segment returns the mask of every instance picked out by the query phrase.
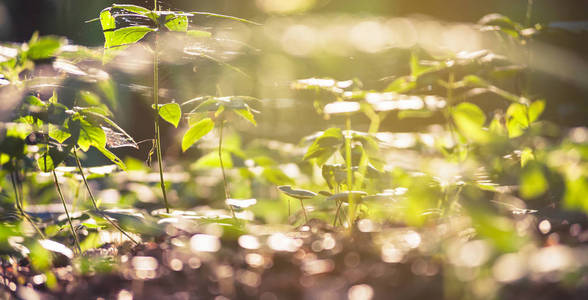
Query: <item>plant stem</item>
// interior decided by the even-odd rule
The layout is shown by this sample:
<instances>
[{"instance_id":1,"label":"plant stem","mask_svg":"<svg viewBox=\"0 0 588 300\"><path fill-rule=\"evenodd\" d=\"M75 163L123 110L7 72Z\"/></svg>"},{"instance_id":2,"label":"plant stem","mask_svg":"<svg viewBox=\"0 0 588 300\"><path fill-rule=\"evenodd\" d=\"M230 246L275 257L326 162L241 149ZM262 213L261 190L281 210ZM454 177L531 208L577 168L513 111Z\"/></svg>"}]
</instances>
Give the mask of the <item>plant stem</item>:
<instances>
[{"instance_id":1,"label":"plant stem","mask_svg":"<svg viewBox=\"0 0 588 300\"><path fill-rule=\"evenodd\" d=\"M534 0L528 0L527 5L525 19L525 27L529 27L531 23L532 9L532 5L533 7Z\"/></svg>"},{"instance_id":2,"label":"plant stem","mask_svg":"<svg viewBox=\"0 0 588 300\"><path fill-rule=\"evenodd\" d=\"M158 163L160 179L160 185L162 192L165 208L167 213L169 213L169 207L166 190L163 172L162 153L161 149L160 128L159 123L160 119L159 110L159 99L158 76L158 35L156 30L154 39L153 60L153 100L156 113L154 119L156 152ZM157 0L154 0L154 10L157 10Z\"/></svg>"},{"instance_id":3,"label":"plant stem","mask_svg":"<svg viewBox=\"0 0 588 300\"><path fill-rule=\"evenodd\" d=\"M99 214L114 227L118 230L130 240L134 243L138 245L139 243L135 240L127 233L117 224L109 218L99 209L96 201L90 188L82 168L81 162L77 154L77 149L75 146L73 150L75 160L83 180L83 182L87 190L91 200L96 212Z\"/></svg>"},{"instance_id":4,"label":"plant stem","mask_svg":"<svg viewBox=\"0 0 588 300\"><path fill-rule=\"evenodd\" d=\"M219 161L221 168L223 179L225 197L225 201L226 200L230 198L230 192L228 183L225 172L224 165L222 157L222 142L223 136L224 120L220 120L219 136L218 151ZM233 217L236 221L236 215L232 206L228 205L231 211Z\"/></svg>"},{"instance_id":5,"label":"plant stem","mask_svg":"<svg viewBox=\"0 0 588 300\"><path fill-rule=\"evenodd\" d=\"M308 223L308 219L307 214L305 210L305 208L303 204L303 200L301 199L299 199L301 204L301 206L305 219L305 223Z\"/></svg>"},{"instance_id":6,"label":"plant stem","mask_svg":"<svg viewBox=\"0 0 588 300\"><path fill-rule=\"evenodd\" d=\"M451 110L453 103L453 85L455 80L455 76L453 72L454 71L450 71L448 77L448 84L446 98L447 104L447 108L443 110L444 114L447 124L449 132L450 132L454 147L458 147L457 140L455 133L455 129L453 125L453 121L451 115Z\"/></svg>"},{"instance_id":7,"label":"plant stem","mask_svg":"<svg viewBox=\"0 0 588 300\"><path fill-rule=\"evenodd\" d=\"M356 208L355 201L352 196L351 192L353 188L352 179L351 144L351 119L348 114L346 117L346 131L347 135L345 137L346 162L347 180L347 184L349 193L348 197L349 207L348 222L349 220L349 228L352 229L355 216L355 210Z\"/></svg>"},{"instance_id":8,"label":"plant stem","mask_svg":"<svg viewBox=\"0 0 588 300\"><path fill-rule=\"evenodd\" d=\"M61 190L55 170L53 168L52 172L54 180L54 183L61 201L63 205L70 228L71 231L75 241L76 246L80 255L82 252L78 237L73 226L70 215L68 211L67 207L63 194Z\"/></svg>"},{"instance_id":9,"label":"plant stem","mask_svg":"<svg viewBox=\"0 0 588 300\"><path fill-rule=\"evenodd\" d=\"M36 225L30 217L24 210L22 200L22 193L20 193L18 188L17 187L16 181L17 176L13 170L10 174L10 177L14 191L15 195L15 202L18 210L21 214L32 226L39 235L44 239L46 239L45 235L43 233Z\"/></svg>"},{"instance_id":10,"label":"plant stem","mask_svg":"<svg viewBox=\"0 0 588 300\"><path fill-rule=\"evenodd\" d=\"M333 223L333 227L337 226L336 225L337 220L339 216L339 212L342 204L342 201L337 201L337 207L335 217Z\"/></svg>"}]
</instances>

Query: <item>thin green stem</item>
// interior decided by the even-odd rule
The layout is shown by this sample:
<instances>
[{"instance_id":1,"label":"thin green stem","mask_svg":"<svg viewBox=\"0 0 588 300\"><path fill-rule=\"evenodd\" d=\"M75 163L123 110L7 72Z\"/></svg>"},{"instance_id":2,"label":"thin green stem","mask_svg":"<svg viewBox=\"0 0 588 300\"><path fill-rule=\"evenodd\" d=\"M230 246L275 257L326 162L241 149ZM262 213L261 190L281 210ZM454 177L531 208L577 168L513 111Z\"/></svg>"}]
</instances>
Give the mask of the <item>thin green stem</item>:
<instances>
[{"instance_id":1,"label":"thin green stem","mask_svg":"<svg viewBox=\"0 0 588 300\"><path fill-rule=\"evenodd\" d=\"M453 71L450 71L448 77L448 84L446 98L447 104L446 109L442 110L447 123L447 130L450 132L454 148L457 147L457 138L455 135L455 130L452 119L451 114L451 110L453 103L453 87L455 79L455 75L454 75Z\"/></svg>"},{"instance_id":2,"label":"thin green stem","mask_svg":"<svg viewBox=\"0 0 588 300\"><path fill-rule=\"evenodd\" d=\"M135 240L117 224L109 218L99 209L96 201L90 188L83 170L81 163L77 154L77 148L74 147L73 152L76 163L82 177L84 183L96 212L99 214L114 227L118 230L130 240L134 243L138 245L139 243Z\"/></svg>"},{"instance_id":3,"label":"thin green stem","mask_svg":"<svg viewBox=\"0 0 588 300\"><path fill-rule=\"evenodd\" d=\"M14 171L10 173L10 177L14 191L15 195L15 200L16 206L21 215L28 221L39 235L44 239L46 238L42 231L38 228L34 222L26 212L24 211L22 199L22 194L19 190L16 183L17 179L16 180L17 176Z\"/></svg>"},{"instance_id":4,"label":"thin green stem","mask_svg":"<svg viewBox=\"0 0 588 300\"><path fill-rule=\"evenodd\" d=\"M306 211L304 206L303 201L304 200L300 199L299 198L301 206L305 219L305 223L308 223L308 219Z\"/></svg>"},{"instance_id":5,"label":"thin green stem","mask_svg":"<svg viewBox=\"0 0 588 300\"><path fill-rule=\"evenodd\" d=\"M159 100L158 75L158 36L156 31L155 36L153 54L153 97L154 105L156 112L154 120L156 152L158 163L160 179L160 185L162 192L165 208L167 213L169 213L169 207L166 190L163 171L162 153L161 148L160 129ZM155 9L157 9L157 1L155 0Z\"/></svg>"},{"instance_id":6,"label":"thin green stem","mask_svg":"<svg viewBox=\"0 0 588 300\"><path fill-rule=\"evenodd\" d=\"M534 1L535 0L528 0L527 5L526 13L525 18L525 26L528 27L530 26L531 22L532 13L532 9Z\"/></svg>"},{"instance_id":7,"label":"thin green stem","mask_svg":"<svg viewBox=\"0 0 588 300\"><path fill-rule=\"evenodd\" d=\"M530 86L531 84L530 67L532 59L532 53L530 47L531 37L525 37L523 39L526 56L526 64L527 66L523 73L522 88L522 95L527 98L530 98ZM525 18L525 27L531 27L532 11L534 0L528 0Z\"/></svg>"},{"instance_id":8,"label":"thin green stem","mask_svg":"<svg viewBox=\"0 0 588 300\"><path fill-rule=\"evenodd\" d=\"M218 151L219 161L221 168L223 179L225 197L225 201L226 200L230 198L230 191L228 183L225 172L224 165L222 157L222 144L223 136L224 120L220 120L219 136ZM236 221L236 215L232 206L228 205L231 211L233 217Z\"/></svg>"},{"instance_id":9,"label":"thin green stem","mask_svg":"<svg viewBox=\"0 0 588 300\"><path fill-rule=\"evenodd\" d=\"M337 201L337 207L335 217L333 223L334 228L336 225L337 220L339 216L339 212L342 204L342 201Z\"/></svg>"},{"instance_id":10,"label":"thin green stem","mask_svg":"<svg viewBox=\"0 0 588 300\"><path fill-rule=\"evenodd\" d=\"M349 205L349 209L348 218L349 228L352 229L355 216L355 210L356 208L355 201L352 196L351 192L353 188L352 177L352 170L351 139L351 119L348 114L346 117L346 128L345 145L346 159L347 183L349 194L348 199Z\"/></svg>"},{"instance_id":11,"label":"thin green stem","mask_svg":"<svg viewBox=\"0 0 588 300\"><path fill-rule=\"evenodd\" d=\"M60 187L55 169L53 169L52 172L54 180L54 183L58 193L60 199L63 205L70 228L71 231L74 238L75 243L78 250L79 254L82 254L82 252L78 237L73 226L70 215L68 211L66 203L62 192Z\"/></svg>"}]
</instances>

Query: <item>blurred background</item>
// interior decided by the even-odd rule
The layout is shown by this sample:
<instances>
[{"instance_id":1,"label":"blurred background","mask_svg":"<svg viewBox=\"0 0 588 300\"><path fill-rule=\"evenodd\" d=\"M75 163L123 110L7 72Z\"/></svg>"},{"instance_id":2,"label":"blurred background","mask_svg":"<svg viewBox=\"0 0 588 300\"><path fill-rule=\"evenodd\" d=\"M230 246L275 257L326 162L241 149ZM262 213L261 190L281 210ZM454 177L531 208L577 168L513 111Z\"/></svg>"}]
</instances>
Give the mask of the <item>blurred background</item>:
<instances>
[{"instance_id":1,"label":"blurred background","mask_svg":"<svg viewBox=\"0 0 588 300\"><path fill-rule=\"evenodd\" d=\"M264 25L258 26L197 16L192 19L192 27L212 31L221 43L202 46L213 59L187 58L185 54L164 50L160 75L163 101L182 102L201 95L250 95L264 100L259 127L237 126L247 141L248 134L298 143L299 139L338 120L323 121L314 111L313 102L317 95L295 92L290 89L291 82L299 78L324 77L340 80L359 79L365 89L381 90L396 77L408 74L410 51L421 49L432 55L489 49L519 62L523 50L514 48L491 36L482 34L472 26L486 14L499 13L523 24L532 25L538 23L549 29L532 43L533 60L530 64L535 71L531 79L531 93L547 98L548 107L546 118L562 125L586 125L587 110L584 97L588 89L587 64L584 53L588 53L587 20L588 2L583 0L552 1L534 0L531 18L526 20L528 1L496 0L482 2L467 0L440 1L380 0L259 0L253 1L227 0L199 1L180 0L176 1L160 1L161 9L214 12L249 19ZM99 22L85 22L97 17L102 10L114 1L34 0L3 0L0 4L0 41L25 42L36 30L42 35L66 36L71 43L99 48L104 44ZM109 71L119 85L120 121L138 141L151 138L149 98L144 92L151 84L150 67L138 58L130 59L124 65L111 66ZM385 131L411 131L425 129L431 122L421 119L404 119L388 118L381 128ZM179 133L169 126L163 140L166 155L175 157L180 154L178 143ZM491 95L474 100L490 112L497 107ZM122 1L152 9L153 1ZM366 130L367 122L360 118L353 123L360 130ZM127 153L139 157L144 157L148 147L142 151Z\"/></svg>"}]
</instances>

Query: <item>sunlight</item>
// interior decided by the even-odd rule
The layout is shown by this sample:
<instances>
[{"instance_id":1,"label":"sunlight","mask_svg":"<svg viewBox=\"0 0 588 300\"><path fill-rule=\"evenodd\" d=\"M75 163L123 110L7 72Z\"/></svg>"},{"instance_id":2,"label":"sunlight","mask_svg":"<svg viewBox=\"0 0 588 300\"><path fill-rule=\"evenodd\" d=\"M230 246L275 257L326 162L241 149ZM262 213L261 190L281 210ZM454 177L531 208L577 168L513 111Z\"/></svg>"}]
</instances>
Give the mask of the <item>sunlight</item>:
<instances>
[{"instance_id":1,"label":"sunlight","mask_svg":"<svg viewBox=\"0 0 588 300\"><path fill-rule=\"evenodd\" d=\"M219 238L217 236L206 234L197 234L192 236L190 240L190 244L192 251L197 252L216 252L220 249L221 245Z\"/></svg>"}]
</instances>

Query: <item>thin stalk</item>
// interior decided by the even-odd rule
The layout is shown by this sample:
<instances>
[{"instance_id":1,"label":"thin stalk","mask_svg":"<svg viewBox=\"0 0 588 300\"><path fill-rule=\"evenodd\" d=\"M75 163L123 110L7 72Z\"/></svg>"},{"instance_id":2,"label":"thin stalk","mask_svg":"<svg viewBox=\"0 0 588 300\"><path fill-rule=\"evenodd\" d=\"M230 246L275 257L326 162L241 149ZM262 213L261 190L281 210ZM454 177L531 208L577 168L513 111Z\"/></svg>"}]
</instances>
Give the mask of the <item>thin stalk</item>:
<instances>
[{"instance_id":1,"label":"thin stalk","mask_svg":"<svg viewBox=\"0 0 588 300\"><path fill-rule=\"evenodd\" d=\"M73 151L75 160L83 180L83 182L87 190L91 200L96 212L98 213L114 227L118 230L130 240L134 243L138 245L139 243L135 240L127 233L117 224L109 218L99 209L96 201L90 188L83 170L81 163L77 154L77 148L74 147Z\"/></svg>"},{"instance_id":2,"label":"thin stalk","mask_svg":"<svg viewBox=\"0 0 588 300\"><path fill-rule=\"evenodd\" d=\"M347 183L349 194L348 198L349 206L349 212L348 216L349 224L351 230L355 216L355 210L356 208L355 201L352 196L351 192L353 188L352 179L351 144L351 119L348 114L346 117L346 124L347 136L345 136L345 141L346 163L347 179Z\"/></svg>"},{"instance_id":3,"label":"thin stalk","mask_svg":"<svg viewBox=\"0 0 588 300\"><path fill-rule=\"evenodd\" d=\"M155 31L153 55L153 99L156 112L154 120L156 152L158 163L160 179L160 186L162 191L166 212L169 213L169 207L166 190L163 172L162 153L161 148L160 129L159 120L160 122L159 109L158 67L158 35ZM157 0L155 0L154 3L155 10L157 10Z\"/></svg>"},{"instance_id":4,"label":"thin stalk","mask_svg":"<svg viewBox=\"0 0 588 300\"><path fill-rule=\"evenodd\" d=\"M18 188L17 187L16 181L17 175L14 174L14 172L10 172L10 177L14 191L15 195L15 202L18 210L21 214L32 226L39 235L44 239L46 239L46 238L42 231L38 228L34 222L30 217L24 210L23 208L22 197L21 198L22 193L20 193Z\"/></svg>"},{"instance_id":5,"label":"thin stalk","mask_svg":"<svg viewBox=\"0 0 588 300\"><path fill-rule=\"evenodd\" d=\"M445 119L446 119L447 124L449 132L450 132L453 143L453 146L456 147L457 145L457 139L455 135L455 128L454 128L452 119L451 114L451 108L453 104L453 85L455 80L455 76L453 72L451 71L450 70L448 77L448 84L446 97L447 105L448 103L447 108L443 110Z\"/></svg>"},{"instance_id":6,"label":"thin stalk","mask_svg":"<svg viewBox=\"0 0 588 300\"><path fill-rule=\"evenodd\" d=\"M68 211L67 207L63 194L61 190L55 170L54 168L52 172L54 180L54 183L58 193L60 199L63 205L70 228L71 231L75 241L76 246L80 255L82 252L78 237L73 226L70 215Z\"/></svg>"},{"instance_id":7,"label":"thin stalk","mask_svg":"<svg viewBox=\"0 0 588 300\"><path fill-rule=\"evenodd\" d=\"M527 5L526 13L525 18L525 26L528 27L529 27L531 23L532 9L534 1L535 0L528 0Z\"/></svg>"},{"instance_id":8,"label":"thin stalk","mask_svg":"<svg viewBox=\"0 0 588 300\"><path fill-rule=\"evenodd\" d=\"M333 223L334 228L336 225L337 220L339 217L339 213L342 203L342 201L338 201L337 203L337 207L335 217Z\"/></svg>"},{"instance_id":9,"label":"thin stalk","mask_svg":"<svg viewBox=\"0 0 588 300\"><path fill-rule=\"evenodd\" d=\"M300 200L301 207L305 218L305 223L308 223L308 219L307 214L305 208L303 204L303 200L302 199L298 199Z\"/></svg>"},{"instance_id":10,"label":"thin stalk","mask_svg":"<svg viewBox=\"0 0 588 300\"><path fill-rule=\"evenodd\" d=\"M225 197L225 201L226 200L230 198L230 192L228 183L225 172L224 165L222 157L222 142L223 136L224 120L220 120L219 136L218 151L219 161L221 168L223 179ZM232 206L228 205L231 211L233 217L236 221L236 215Z\"/></svg>"},{"instance_id":11,"label":"thin stalk","mask_svg":"<svg viewBox=\"0 0 588 300\"><path fill-rule=\"evenodd\" d=\"M523 73L522 90L522 95L527 98L529 98L530 92L531 77L530 74L530 66L532 59L532 55L530 47L531 37L527 38L523 38L524 43L524 47L526 55L526 64L527 66ZM528 0L527 5L525 19L525 24L524 24L527 28L531 26L532 12L533 5L535 0Z\"/></svg>"}]
</instances>

